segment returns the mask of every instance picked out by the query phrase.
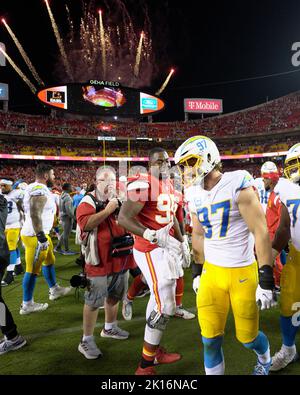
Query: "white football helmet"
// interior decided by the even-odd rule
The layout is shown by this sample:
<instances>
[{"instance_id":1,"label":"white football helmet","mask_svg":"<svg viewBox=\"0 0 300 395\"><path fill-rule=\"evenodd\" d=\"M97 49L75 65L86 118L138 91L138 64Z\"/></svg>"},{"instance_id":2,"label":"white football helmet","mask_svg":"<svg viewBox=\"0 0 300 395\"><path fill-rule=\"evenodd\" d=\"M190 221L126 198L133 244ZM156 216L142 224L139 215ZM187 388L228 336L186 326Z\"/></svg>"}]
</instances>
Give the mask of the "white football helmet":
<instances>
[{"instance_id":1,"label":"white football helmet","mask_svg":"<svg viewBox=\"0 0 300 395\"><path fill-rule=\"evenodd\" d=\"M175 164L179 165L179 169L184 182L186 186L201 182L207 174L211 172L215 167L215 166L221 162L221 158L216 145L211 139L205 136L194 136L185 141L177 150L174 158ZM181 169L180 166L184 166L184 169Z\"/></svg>"},{"instance_id":2,"label":"white football helmet","mask_svg":"<svg viewBox=\"0 0 300 395\"><path fill-rule=\"evenodd\" d=\"M277 167L275 163L270 161L268 161L264 163L261 168L261 174L262 178L267 178L271 179L275 181L278 181L279 177L279 172Z\"/></svg>"},{"instance_id":3,"label":"white football helmet","mask_svg":"<svg viewBox=\"0 0 300 395\"><path fill-rule=\"evenodd\" d=\"M298 183L300 179L300 143L298 143L294 145L289 149L285 159L284 165L285 165L284 169L284 173L286 177L290 180L295 183Z\"/></svg>"}]
</instances>

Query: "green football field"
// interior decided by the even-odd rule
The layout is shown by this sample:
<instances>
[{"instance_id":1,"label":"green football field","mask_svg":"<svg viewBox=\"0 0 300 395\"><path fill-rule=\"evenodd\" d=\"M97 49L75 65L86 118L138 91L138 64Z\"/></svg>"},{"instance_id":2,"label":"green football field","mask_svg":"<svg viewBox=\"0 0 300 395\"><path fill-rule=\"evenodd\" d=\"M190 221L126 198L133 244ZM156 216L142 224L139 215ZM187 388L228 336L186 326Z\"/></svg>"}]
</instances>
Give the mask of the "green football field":
<instances>
[{"instance_id":1,"label":"green football field","mask_svg":"<svg viewBox=\"0 0 300 395\"><path fill-rule=\"evenodd\" d=\"M48 300L48 288L42 274L38 279L34 297L36 302L49 302L49 308L44 312L21 316L19 312L22 296L22 276L18 276L13 284L3 289L3 295L12 312L20 333L28 340L28 345L19 350L0 356L1 374L15 374L34 375L38 374L79 375L119 375L130 375L134 373L139 361L142 347L147 297L134 300L134 316L132 321L124 321L121 314L121 305L119 311L119 326L130 332L130 337L126 340L104 339L100 337L100 332L104 322L104 312L100 309L97 327L95 333L96 342L103 353L103 357L97 360L87 360L77 349L82 333L82 322L83 290L77 296L74 289L70 295L52 302ZM178 363L171 365L164 365L157 367L157 373L168 375L203 375L203 353L197 318L189 321L172 317L163 338L162 345L170 351L175 351L182 354L182 358ZM226 374L247 375L251 374L256 361L254 353L246 349L236 340L232 316L229 316L224 342L224 351L226 367ZM261 328L267 335L270 341L272 354L280 348L281 342L279 326L279 313L278 309L261 313ZM73 257L57 255L56 267L57 279L61 286L68 286L70 277L80 271ZM195 295L191 286L191 272L188 268L185 275L185 292L183 302L185 307L195 312ZM296 362L285 369L281 374L300 374L300 362ZM300 343L298 337L298 345L300 350ZM70 247L76 249L75 245Z\"/></svg>"}]
</instances>

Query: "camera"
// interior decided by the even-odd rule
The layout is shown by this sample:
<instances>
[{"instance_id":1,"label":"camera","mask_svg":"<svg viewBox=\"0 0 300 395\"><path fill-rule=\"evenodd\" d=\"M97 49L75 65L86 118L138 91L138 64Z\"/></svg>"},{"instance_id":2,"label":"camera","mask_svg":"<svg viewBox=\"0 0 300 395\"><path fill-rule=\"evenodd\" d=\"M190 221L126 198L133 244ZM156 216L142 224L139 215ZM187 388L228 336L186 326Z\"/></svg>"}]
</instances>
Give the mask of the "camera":
<instances>
[{"instance_id":1,"label":"camera","mask_svg":"<svg viewBox=\"0 0 300 395\"><path fill-rule=\"evenodd\" d=\"M87 279L86 275L83 273L78 274L80 275L73 275L71 279L70 278L70 283L73 288L81 288L83 289L87 287L88 288L90 288L91 283L89 279Z\"/></svg>"}]
</instances>

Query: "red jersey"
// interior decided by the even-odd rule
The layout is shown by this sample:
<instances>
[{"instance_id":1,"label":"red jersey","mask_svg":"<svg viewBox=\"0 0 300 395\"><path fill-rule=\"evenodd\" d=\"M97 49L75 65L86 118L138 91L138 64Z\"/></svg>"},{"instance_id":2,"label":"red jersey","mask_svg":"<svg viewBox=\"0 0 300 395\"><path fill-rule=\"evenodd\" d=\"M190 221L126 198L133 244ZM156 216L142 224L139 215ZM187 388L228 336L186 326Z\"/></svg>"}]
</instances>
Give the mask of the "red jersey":
<instances>
[{"instance_id":1,"label":"red jersey","mask_svg":"<svg viewBox=\"0 0 300 395\"><path fill-rule=\"evenodd\" d=\"M266 219L269 232L271 240L273 240L274 236L279 225L280 220L281 208L281 203L280 199L278 195L276 195L274 191L272 191L269 197L266 212Z\"/></svg>"},{"instance_id":2,"label":"red jersey","mask_svg":"<svg viewBox=\"0 0 300 395\"><path fill-rule=\"evenodd\" d=\"M109 275L113 273L118 273L123 270L131 268L135 266L133 255L129 255L124 257L111 257L111 246L112 236L115 237L121 236L125 234L125 229L118 224L114 214L112 214L98 226L98 251L101 264L97 266L90 265L87 261L85 267L85 271L88 276L92 277ZM76 211L77 222L82 233L90 216L96 214L96 209L90 204L86 202L81 202ZM109 228L109 224L112 232L112 235Z\"/></svg>"},{"instance_id":3,"label":"red jersey","mask_svg":"<svg viewBox=\"0 0 300 395\"><path fill-rule=\"evenodd\" d=\"M166 226L173 220L177 207L175 200L173 184L170 179L166 179L160 180L153 176L147 175L140 175L127 185L128 197L131 201L138 202L144 206L137 216L137 220L146 227L153 230L158 230ZM151 243L142 237L135 235L135 239L134 248L142 252L148 252L158 247L156 245ZM170 234L174 235L174 229L171 229Z\"/></svg>"}]
</instances>

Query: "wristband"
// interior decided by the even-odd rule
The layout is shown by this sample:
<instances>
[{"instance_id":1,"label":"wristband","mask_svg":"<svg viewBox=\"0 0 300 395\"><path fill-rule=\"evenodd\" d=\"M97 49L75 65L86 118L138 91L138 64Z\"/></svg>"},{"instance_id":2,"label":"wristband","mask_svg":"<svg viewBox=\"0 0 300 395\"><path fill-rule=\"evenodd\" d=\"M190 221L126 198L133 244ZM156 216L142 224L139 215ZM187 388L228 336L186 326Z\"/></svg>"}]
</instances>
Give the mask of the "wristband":
<instances>
[{"instance_id":1,"label":"wristband","mask_svg":"<svg viewBox=\"0 0 300 395\"><path fill-rule=\"evenodd\" d=\"M259 274L259 284L262 289L273 290L275 286L274 281L273 273L273 269L271 266L267 265L264 265L258 270Z\"/></svg>"},{"instance_id":2,"label":"wristband","mask_svg":"<svg viewBox=\"0 0 300 395\"><path fill-rule=\"evenodd\" d=\"M194 263L194 261L191 266L192 272L192 277L193 279L197 277L197 276L201 276L203 268L203 264Z\"/></svg>"},{"instance_id":3,"label":"wristband","mask_svg":"<svg viewBox=\"0 0 300 395\"><path fill-rule=\"evenodd\" d=\"M46 235L45 237L45 233L42 231L41 231L36 234L37 238L40 243L44 243L48 241Z\"/></svg>"}]
</instances>

